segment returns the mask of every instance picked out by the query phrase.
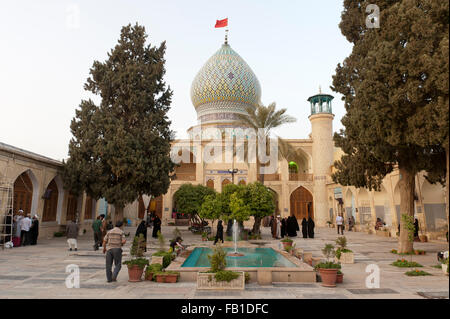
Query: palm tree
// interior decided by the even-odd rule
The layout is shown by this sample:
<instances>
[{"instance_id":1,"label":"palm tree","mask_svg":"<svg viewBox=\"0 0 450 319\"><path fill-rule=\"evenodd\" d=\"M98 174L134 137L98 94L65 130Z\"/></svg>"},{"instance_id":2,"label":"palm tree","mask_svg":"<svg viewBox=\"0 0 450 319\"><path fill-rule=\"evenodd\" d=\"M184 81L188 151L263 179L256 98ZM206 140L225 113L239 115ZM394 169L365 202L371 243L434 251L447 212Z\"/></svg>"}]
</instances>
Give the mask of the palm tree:
<instances>
[{"instance_id":1,"label":"palm tree","mask_svg":"<svg viewBox=\"0 0 450 319\"><path fill-rule=\"evenodd\" d=\"M286 114L287 109L283 108L279 110L276 110L276 103L272 102L269 106L259 105L255 107L246 107L247 114L245 115L239 114L240 122L239 124L253 129L257 132L262 128L262 132L258 136L259 139L264 138L266 142L266 151L270 141L269 141L271 130L284 124L296 122L295 118ZM260 172L262 164L261 164L257 155L256 164L258 181L264 184L264 174ZM256 216L252 231L255 234L259 234L260 230L261 218ZM292 153L291 148L285 142L286 146L279 148L279 154L284 157L289 153ZM256 149L256 153L258 154L258 149Z\"/></svg>"}]
</instances>

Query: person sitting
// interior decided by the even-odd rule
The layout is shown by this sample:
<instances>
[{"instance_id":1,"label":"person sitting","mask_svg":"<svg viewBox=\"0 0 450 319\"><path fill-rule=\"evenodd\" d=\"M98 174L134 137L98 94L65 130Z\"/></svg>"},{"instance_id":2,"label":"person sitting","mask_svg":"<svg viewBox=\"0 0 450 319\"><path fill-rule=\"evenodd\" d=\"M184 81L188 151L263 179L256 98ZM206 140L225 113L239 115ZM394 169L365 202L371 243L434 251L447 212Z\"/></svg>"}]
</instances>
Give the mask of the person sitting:
<instances>
[{"instance_id":1,"label":"person sitting","mask_svg":"<svg viewBox=\"0 0 450 319\"><path fill-rule=\"evenodd\" d=\"M384 226L384 225L383 221L379 218L377 218L377 221L375 226L375 230L378 230Z\"/></svg>"},{"instance_id":2,"label":"person sitting","mask_svg":"<svg viewBox=\"0 0 450 319\"><path fill-rule=\"evenodd\" d=\"M170 246L174 252L175 251L178 256L182 250L183 251L187 246L182 245L182 241L183 241L181 237L179 235L175 240L171 241Z\"/></svg>"}]
</instances>

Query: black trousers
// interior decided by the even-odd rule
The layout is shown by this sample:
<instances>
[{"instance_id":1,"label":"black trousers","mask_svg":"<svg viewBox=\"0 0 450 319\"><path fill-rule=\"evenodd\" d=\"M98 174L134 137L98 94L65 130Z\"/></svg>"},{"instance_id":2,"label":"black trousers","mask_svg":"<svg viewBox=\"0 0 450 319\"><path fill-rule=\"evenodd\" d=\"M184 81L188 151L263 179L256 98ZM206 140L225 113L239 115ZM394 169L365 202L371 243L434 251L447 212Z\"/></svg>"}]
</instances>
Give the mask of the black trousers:
<instances>
[{"instance_id":1,"label":"black trousers","mask_svg":"<svg viewBox=\"0 0 450 319\"><path fill-rule=\"evenodd\" d=\"M121 268L122 258L122 249L120 248L112 248L107 251L106 256L106 273L107 281L109 282L113 280L116 280L119 272ZM112 272L112 266L114 260L114 272Z\"/></svg>"},{"instance_id":2,"label":"black trousers","mask_svg":"<svg viewBox=\"0 0 450 319\"><path fill-rule=\"evenodd\" d=\"M102 232L101 231L97 232L94 232L94 241L95 241L94 245L94 249L97 250L98 250L99 245L100 246L102 246Z\"/></svg>"},{"instance_id":3,"label":"black trousers","mask_svg":"<svg viewBox=\"0 0 450 319\"><path fill-rule=\"evenodd\" d=\"M344 229L344 225L337 225L337 232L339 235L339 230L341 230L341 235L343 235Z\"/></svg>"},{"instance_id":4,"label":"black trousers","mask_svg":"<svg viewBox=\"0 0 450 319\"><path fill-rule=\"evenodd\" d=\"M29 234L31 232L22 230L21 233L21 245L24 246L29 245L29 243L30 245Z\"/></svg>"}]
</instances>

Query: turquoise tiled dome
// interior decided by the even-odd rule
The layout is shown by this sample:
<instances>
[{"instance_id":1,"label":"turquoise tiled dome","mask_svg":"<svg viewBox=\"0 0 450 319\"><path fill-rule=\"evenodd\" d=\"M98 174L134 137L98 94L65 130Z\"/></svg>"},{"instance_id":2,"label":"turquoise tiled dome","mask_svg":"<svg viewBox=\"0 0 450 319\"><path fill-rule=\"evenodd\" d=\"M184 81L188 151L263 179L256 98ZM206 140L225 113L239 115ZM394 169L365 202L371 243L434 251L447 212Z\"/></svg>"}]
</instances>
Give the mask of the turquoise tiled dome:
<instances>
[{"instance_id":1,"label":"turquoise tiled dome","mask_svg":"<svg viewBox=\"0 0 450 319\"><path fill-rule=\"evenodd\" d=\"M221 48L208 60L200 70L193 81L191 88L191 100L198 113L199 117L206 114L219 113L243 113L248 105L255 106L260 103L261 93L260 83L251 69L245 61L227 44L223 44Z\"/></svg>"}]
</instances>

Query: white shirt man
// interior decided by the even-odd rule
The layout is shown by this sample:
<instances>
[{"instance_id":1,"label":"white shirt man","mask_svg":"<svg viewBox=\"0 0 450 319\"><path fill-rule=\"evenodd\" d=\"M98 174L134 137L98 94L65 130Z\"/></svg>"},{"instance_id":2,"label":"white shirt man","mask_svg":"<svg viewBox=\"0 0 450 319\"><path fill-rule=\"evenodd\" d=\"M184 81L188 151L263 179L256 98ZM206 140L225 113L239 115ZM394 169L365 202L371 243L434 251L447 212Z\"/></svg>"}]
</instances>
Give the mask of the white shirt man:
<instances>
[{"instance_id":1,"label":"white shirt man","mask_svg":"<svg viewBox=\"0 0 450 319\"><path fill-rule=\"evenodd\" d=\"M340 215L339 214L336 218L337 232L339 235L339 230L341 230L341 235L343 235L343 228L344 218Z\"/></svg>"},{"instance_id":2,"label":"white shirt man","mask_svg":"<svg viewBox=\"0 0 450 319\"><path fill-rule=\"evenodd\" d=\"M20 227L22 231L26 231L28 232L31 226L32 222L28 215L20 220Z\"/></svg>"}]
</instances>

